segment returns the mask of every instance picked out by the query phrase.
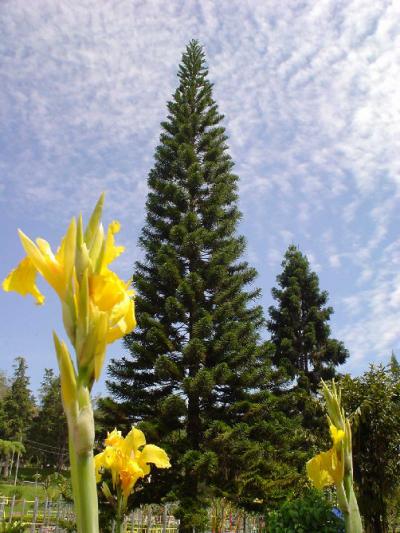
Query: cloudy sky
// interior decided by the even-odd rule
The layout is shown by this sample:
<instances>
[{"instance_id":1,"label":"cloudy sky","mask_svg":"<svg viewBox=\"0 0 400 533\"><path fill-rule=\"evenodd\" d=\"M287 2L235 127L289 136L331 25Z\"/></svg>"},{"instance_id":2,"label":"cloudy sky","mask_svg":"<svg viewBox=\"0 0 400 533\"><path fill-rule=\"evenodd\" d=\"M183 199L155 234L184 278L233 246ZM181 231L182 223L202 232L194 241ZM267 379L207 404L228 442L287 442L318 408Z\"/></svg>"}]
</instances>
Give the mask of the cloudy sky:
<instances>
[{"instance_id":1,"label":"cloudy sky","mask_svg":"<svg viewBox=\"0 0 400 533\"><path fill-rule=\"evenodd\" d=\"M15 231L20 226L30 237L45 237L56 247L72 214L82 211L86 216L103 189L107 194L105 220L119 219L122 224L120 239L128 250L115 266L119 273L129 279L137 252L136 241L143 222L148 176L160 131L159 123L166 117L166 104L177 84L176 72L183 50L190 39L197 38L204 45L216 99L223 114L231 152L240 180L240 206L244 216L239 230L248 238L248 259L258 270L265 308L272 303L270 293L286 247L293 242L307 254L336 312L331 322L334 335L345 342L352 356L345 369L358 375L372 362L387 361L392 349L400 352L400 55L400 1L340 0L201 0L68 0L3 1L0 5L0 146L1 278L24 256ZM28 359L33 389L38 387L45 367L55 367L50 330L61 331L58 301L46 289L47 305L38 309L31 300L3 293L0 298L0 367L10 375L14 356L23 355ZM110 347L108 356L120 357L123 348L118 343Z\"/></svg>"}]
</instances>

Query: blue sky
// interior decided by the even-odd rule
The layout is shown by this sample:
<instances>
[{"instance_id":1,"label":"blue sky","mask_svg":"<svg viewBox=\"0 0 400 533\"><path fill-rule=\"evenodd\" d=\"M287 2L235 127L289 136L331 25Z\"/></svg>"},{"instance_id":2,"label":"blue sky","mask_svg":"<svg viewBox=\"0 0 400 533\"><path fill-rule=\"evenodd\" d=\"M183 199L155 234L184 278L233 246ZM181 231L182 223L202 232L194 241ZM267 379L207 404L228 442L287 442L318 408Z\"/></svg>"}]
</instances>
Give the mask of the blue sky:
<instances>
[{"instance_id":1,"label":"blue sky","mask_svg":"<svg viewBox=\"0 0 400 533\"><path fill-rule=\"evenodd\" d=\"M166 104L177 84L176 71L187 41L195 37L204 45L216 99L223 114L236 173L240 176L240 206L244 216L240 228L248 242L247 258L258 270L265 309L272 303L270 294L285 248L293 241L307 254L336 312L332 320L333 335L344 341L352 355L345 369L358 375L372 362L386 361L392 349L400 352L400 239L399 235L400 163L400 2L363 0L271 1L247 0L195 1L71 0L67 2L13 0L0 3L0 140L1 274L2 279L23 256L16 232L18 226L33 238L44 237L56 247L71 216L81 210L86 216L102 190L107 191L105 222L116 218L122 222L120 240L128 250L115 264L118 273L128 279L139 252L136 245L143 218L147 188L146 181L160 132L159 123L166 117ZM10 375L13 358L23 354L28 360L33 390L38 387L45 367L56 367L50 330L62 331L58 301L46 288L47 302L42 309L12 293L0 295L0 367ZM119 357L124 352L118 343L108 349L108 357ZM95 391L105 390L102 382Z\"/></svg>"}]
</instances>

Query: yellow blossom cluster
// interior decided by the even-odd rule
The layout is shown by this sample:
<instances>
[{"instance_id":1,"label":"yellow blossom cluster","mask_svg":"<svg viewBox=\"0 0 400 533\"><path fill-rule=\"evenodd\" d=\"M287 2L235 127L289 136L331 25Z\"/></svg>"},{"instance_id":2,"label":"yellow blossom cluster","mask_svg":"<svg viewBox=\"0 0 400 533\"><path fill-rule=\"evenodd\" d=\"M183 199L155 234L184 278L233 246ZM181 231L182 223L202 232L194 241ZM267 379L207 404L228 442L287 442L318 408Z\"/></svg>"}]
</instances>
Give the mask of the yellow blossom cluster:
<instances>
[{"instance_id":1,"label":"yellow blossom cluster","mask_svg":"<svg viewBox=\"0 0 400 533\"><path fill-rule=\"evenodd\" d=\"M126 501L139 478L143 478L150 473L150 468L149 464L153 464L159 468L168 468L171 466L167 455L165 451L157 446L150 444L146 444L146 440L143 432L136 428L132 428L125 438L122 437L121 432L114 429L107 437L105 441L105 449L100 453L95 456L95 463L97 483L101 480L103 471L108 469L111 473L114 490L118 485L122 490L123 496Z\"/></svg>"},{"instance_id":2,"label":"yellow blossom cluster","mask_svg":"<svg viewBox=\"0 0 400 533\"><path fill-rule=\"evenodd\" d=\"M55 291L61 300L64 325L70 340L76 351L79 374L89 386L99 378L104 360L107 345L129 333L135 326L133 290L109 268L109 264L123 252L124 248L116 245L114 235L120 231L120 224L115 221L109 225L106 235L100 220L104 198L102 194L85 230L83 228L82 217L72 219L67 232L55 254L48 242L38 237L35 243L19 230L19 234L26 256L3 282L3 289L7 291L15 291L23 295L31 294L39 305L43 304L45 299L36 285L36 275L40 274ZM75 376L71 374L73 370L69 362L61 359L66 357L67 351L66 346L55 338L56 347L60 365L69 368L69 385L72 389Z\"/></svg>"}]
</instances>

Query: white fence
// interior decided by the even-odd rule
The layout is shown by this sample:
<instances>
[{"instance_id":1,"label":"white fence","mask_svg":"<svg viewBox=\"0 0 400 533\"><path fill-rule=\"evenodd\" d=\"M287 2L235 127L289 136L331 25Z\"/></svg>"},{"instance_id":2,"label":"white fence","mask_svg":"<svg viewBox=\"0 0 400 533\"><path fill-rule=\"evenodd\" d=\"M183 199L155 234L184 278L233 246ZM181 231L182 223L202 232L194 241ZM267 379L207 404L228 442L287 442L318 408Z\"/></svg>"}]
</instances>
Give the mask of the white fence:
<instances>
[{"instance_id":1,"label":"white fence","mask_svg":"<svg viewBox=\"0 0 400 533\"><path fill-rule=\"evenodd\" d=\"M5 522L12 523L16 521L24 523L31 533L60 533L74 530L75 518L72 504L61 499L55 500L47 499L41 502L37 496L34 500L18 499L14 497L0 497L0 523ZM172 514L172 506L168 504L164 506L152 505L144 505L129 514L125 521L125 532L130 533L177 533L179 523ZM209 533L260 533L265 531L265 524L262 516L246 514L242 511L220 513L214 508L210 508L210 526Z\"/></svg>"},{"instance_id":2,"label":"white fence","mask_svg":"<svg viewBox=\"0 0 400 533\"><path fill-rule=\"evenodd\" d=\"M72 504L68 503L61 499L55 501L50 499L42 501L37 498L34 500L18 499L14 496L9 498L4 496L0 498L0 522L6 522L11 523L17 521L24 523L29 530L33 533L37 532L44 533L60 533L73 527L75 521L75 517ZM127 515L125 525L126 531L130 533L176 533L179 524L169 511L168 506L161 507L155 506L144 506Z\"/></svg>"},{"instance_id":3,"label":"white fence","mask_svg":"<svg viewBox=\"0 0 400 533\"><path fill-rule=\"evenodd\" d=\"M0 522L10 522L19 521L30 526L31 532L42 531L63 531L57 526L63 522L72 523L75 519L72 505L67 503L61 499L56 501L49 499L41 502L37 496L34 500L18 499L14 496L10 497L0 497Z\"/></svg>"}]
</instances>

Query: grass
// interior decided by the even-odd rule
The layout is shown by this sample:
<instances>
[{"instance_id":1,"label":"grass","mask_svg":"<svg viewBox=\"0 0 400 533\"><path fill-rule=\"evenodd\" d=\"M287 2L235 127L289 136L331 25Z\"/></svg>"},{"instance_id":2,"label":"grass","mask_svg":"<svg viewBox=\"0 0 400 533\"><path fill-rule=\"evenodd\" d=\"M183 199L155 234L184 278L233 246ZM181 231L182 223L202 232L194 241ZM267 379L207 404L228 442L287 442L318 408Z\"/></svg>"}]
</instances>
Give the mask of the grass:
<instances>
[{"instance_id":1,"label":"grass","mask_svg":"<svg viewBox=\"0 0 400 533\"><path fill-rule=\"evenodd\" d=\"M35 484L17 484L15 487L12 483L0 482L0 497L4 496L8 498L6 505L2 507L3 513L3 519L7 519L10 515L12 504L12 499L15 494L15 501L13 509L13 515L14 519L31 520L34 513L35 505L35 499L38 498L38 508L37 521L43 520L43 515L45 507L45 500L48 498L53 501L52 508L52 514L54 519L58 503L56 503L60 496L58 488L52 487L46 492L45 488L39 483L36 487ZM1 497L0 501L4 501Z\"/></svg>"},{"instance_id":2,"label":"grass","mask_svg":"<svg viewBox=\"0 0 400 533\"><path fill-rule=\"evenodd\" d=\"M54 467L29 466L20 466L18 474L18 480L23 481L34 481L34 475L38 473L41 475L42 480L48 476L54 473L55 471ZM69 477L69 468L61 472L64 477Z\"/></svg>"},{"instance_id":3,"label":"grass","mask_svg":"<svg viewBox=\"0 0 400 533\"><path fill-rule=\"evenodd\" d=\"M20 484L15 485L5 482L0 482L0 496L4 496L11 497L15 494L17 499L34 500L36 496L41 500L46 498L46 492L43 486L39 484L36 488L34 484L30 485Z\"/></svg>"}]
</instances>

